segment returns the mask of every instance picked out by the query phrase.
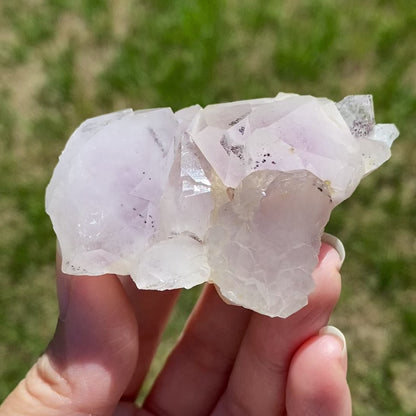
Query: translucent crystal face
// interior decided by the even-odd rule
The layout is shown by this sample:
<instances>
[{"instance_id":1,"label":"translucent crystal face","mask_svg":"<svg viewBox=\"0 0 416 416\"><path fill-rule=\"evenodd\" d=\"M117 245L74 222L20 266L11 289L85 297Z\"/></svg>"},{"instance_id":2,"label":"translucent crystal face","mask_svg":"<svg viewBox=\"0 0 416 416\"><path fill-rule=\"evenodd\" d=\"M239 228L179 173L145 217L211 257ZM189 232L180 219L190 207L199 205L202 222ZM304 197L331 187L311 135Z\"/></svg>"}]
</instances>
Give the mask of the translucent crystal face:
<instances>
[{"instance_id":1,"label":"translucent crystal face","mask_svg":"<svg viewBox=\"0 0 416 416\"><path fill-rule=\"evenodd\" d=\"M375 124L372 96L348 96L337 104L327 99L281 93L277 97L213 105L202 108L197 105L174 112L168 108L139 111L126 110L87 120L74 132L63 151L46 192L46 209L51 218L62 252L64 273L81 275L97 275L112 273L131 276L139 288L160 290L190 287L208 281L216 284L223 297L234 303L267 315L286 317L304 306L313 288L312 272L317 263L321 236L333 208L351 195L363 176L375 169L390 157L390 146L399 133L393 124Z\"/></svg>"}]
</instances>

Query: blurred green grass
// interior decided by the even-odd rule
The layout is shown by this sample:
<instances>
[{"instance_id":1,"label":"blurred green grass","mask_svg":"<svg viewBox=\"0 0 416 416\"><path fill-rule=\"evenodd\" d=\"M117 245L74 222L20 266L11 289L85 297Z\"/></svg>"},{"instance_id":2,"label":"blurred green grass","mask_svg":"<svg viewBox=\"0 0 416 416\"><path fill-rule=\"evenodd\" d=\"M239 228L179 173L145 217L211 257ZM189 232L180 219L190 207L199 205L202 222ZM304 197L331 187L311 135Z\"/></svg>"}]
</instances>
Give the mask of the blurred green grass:
<instances>
[{"instance_id":1,"label":"blurred green grass","mask_svg":"<svg viewBox=\"0 0 416 416\"><path fill-rule=\"evenodd\" d=\"M275 95L279 91L325 96L337 100L348 94L373 93L378 122L394 122L402 133L393 147L393 156L387 164L364 180L354 195L334 211L328 229L344 241L348 256L343 267L343 294L332 322L344 331L348 339L350 366L349 375L355 415L416 415L415 383L416 353L416 213L416 152L414 142L416 126L416 4L411 1L354 0L347 2L323 0L271 1L229 0L127 1L85 0L1 0L0 12L0 317L0 400L5 397L44 349L53 332L57 314L54 284L54 235L43 206L44 190L64 144L71 133L84 118L127 107L139 108L170 106L176 109L189 105ZM197 295L198 289L185 293L164 338L153 375L179 332Z\"/></svg>"}]
</instances>

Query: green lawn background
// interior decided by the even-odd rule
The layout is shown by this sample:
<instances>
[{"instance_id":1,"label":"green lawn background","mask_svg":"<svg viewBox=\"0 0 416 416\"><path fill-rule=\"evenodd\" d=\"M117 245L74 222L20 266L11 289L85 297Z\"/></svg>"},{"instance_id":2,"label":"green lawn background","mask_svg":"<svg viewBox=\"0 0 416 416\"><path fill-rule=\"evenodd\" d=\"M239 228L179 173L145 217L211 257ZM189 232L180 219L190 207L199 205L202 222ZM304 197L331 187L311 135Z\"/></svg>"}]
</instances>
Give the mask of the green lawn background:
<instances>
[{"instance_id":1,"label":"green lawn background","mask_svg":"<svg viewBox=\"0 0 416 416\"><path fill-rule=\"evenodd\" d=\"M71 133L85 118L126 107L141 108L169 106L176 110L184 106L275 95L279 91L326 96L337 101L349 94L373 93L377 122L394 122L402 134L394 145L391 161L364 180L354 195L334 211L328 229L343 240L348 255L343 268L343 293L332 322L343 330L348 340L350 366L349 375L355 415L416 415L416 209L416 145L416 1L296 0L291 1L149 0L0 0L0 401L11 390L46 346L53 333L57 315L54 282L54 261L55 239L49 220L44 211L44 191L65 142ZM180 330L198 291L185 292L164 339L152 376L162 364L168 350Z\"/></svg>"}]
</instances>

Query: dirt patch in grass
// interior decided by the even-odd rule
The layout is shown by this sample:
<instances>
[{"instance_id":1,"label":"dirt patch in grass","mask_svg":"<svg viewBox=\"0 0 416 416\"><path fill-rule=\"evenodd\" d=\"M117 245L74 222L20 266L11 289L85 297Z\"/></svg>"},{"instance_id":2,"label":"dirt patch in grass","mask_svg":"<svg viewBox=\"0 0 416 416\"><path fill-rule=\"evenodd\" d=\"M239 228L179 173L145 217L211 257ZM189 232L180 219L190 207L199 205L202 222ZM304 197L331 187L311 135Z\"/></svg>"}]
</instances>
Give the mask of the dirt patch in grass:
<instances>
[{"instance_id":1,"label":"dirt patch in grass","mask_svg":"<svg viewBox=\"0 0 416 416\"><path fill-rule=\"evenodd\" d=\"M349 297L347 302L341 302L333 318L334 324L342 330L346 336L349 355L349 377L355 381L351 386L354 402L363 405L361 414L371 414L366 412L371 408L374 401L374 384L383 378L383 367L392 347L392 339L398 336L399 330L398 319L393 308L382 304L372 297L368 291L357 287L353 296ZM348 281L343 284L348 286Z\"/></svg>"},{"instance_id":2,"label":"dirt patch in grass","mask_svg":"<svg viewBox=\"0 0 416 416\"><path fill-rule=\"evenodd\" d=\"M42 64L39 56L31 56L30 60L24 64L2 71L0 77L0 83L8 88L11 94L10 97L10 104L15 112L19 114L20 120L28 120L38 115L40 110L36 100L36 96L40 88L45 82L45 75L43 71ZM21 130L19 136L23 134Z\"/></svg>"},{"instance_id":3,"label":"dirt patch in grass","mask_svg":"<svg viewBox=\"0 0 416 416\"><path fill-rule=\"evenodd\" d=\"M392 362L391 367L393 378L392 386L394 392L399 399L405 411L411 414L416 414L416 396L415 392L416 386L416 352L405 361Z\"/></svg>"}]
</instances>

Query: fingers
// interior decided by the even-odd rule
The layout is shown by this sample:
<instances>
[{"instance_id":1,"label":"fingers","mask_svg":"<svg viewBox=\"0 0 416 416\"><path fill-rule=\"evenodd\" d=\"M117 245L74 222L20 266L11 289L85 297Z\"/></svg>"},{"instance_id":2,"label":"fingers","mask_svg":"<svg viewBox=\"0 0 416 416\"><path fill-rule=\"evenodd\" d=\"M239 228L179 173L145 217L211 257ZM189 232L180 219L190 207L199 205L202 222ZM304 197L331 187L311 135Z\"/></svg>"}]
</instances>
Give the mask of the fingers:
<instances>
[{"instance_id":1,"label":"fingers","mask_svg":"<svg viewBox=\"0 0 416 416\"><path fill-rule=\"evenodd\" d=\"M170 314L180 294L180 290L161 291L145 290L138 290L134 282L127 276L120 276L120 280L128 296L136 317L139 329L138 333L140 346L139 351L139 356L133 376L123 395L122 400L129 401L135 401L137 395L146 376L155 353L160 341L161 336L168 320Z\"/></svg>"},{"instance_id":2,"label":"fingers","mask_svg":"<svg viewBox=\"0 0 416 416\"><path fill-rule=\"evenodd\" d=\"M344 373L330 361L321 345L319 358L329 373L314 390L308 390L308 382L318 373L310 358L319 345L315 338L303 348L298 348L316 334L326 324L339 295L340 285L339 272L340 261L336 252L323 243L318 267L315 272L316 290L310 297L308 306L286 319L271 319L234 306L225 305L211 286L207 287L190 318L185 331L139 414L199 414L227 415L242 414L284 414L286 405L294 412L298 409L295 404L303 401L318 405L326 396L331 379L335 384L335 400L324 403L330 415L337 404L348 413L350 404ZM2 415L63 415L112 414L124 391L128 400L132 400L145 374L168 315L177 297L177 292L166 293L140 292L129 286L132 282L122 281L125 288L114 274L98 277L78 276L64 276L60 274L58 278L58 292L61 314L55 336L48 349L24 380L1 407ZM141 355L144 364L136 365L138 353L138 335L137 320L141 328L144 345ZM118 406L119 413L133 414L134 406L125 402ZM302 363L309 372L310 378L301 383ZM133 310L129 301L136 305Z\"/></svg>"},{"instance_id":3,"label":"fingers","mask_svg":"<svg viewBox=\"0 0 416 416\"><path fill-rule=\"evenodd\" d=\"M26 377L4 403L1 409L3 415L34 415L39 416L58 415L111 415L132 375L138 353L136 320L120 281L115 275L106 275L98 277L80 276L70 276L59 273L58 280L58 291L61 313L55 335L46 352L29 372Z\"/></svg>"},{"instance_id":4,"label":"fingers","mask_svg":"<svg viewBox=\"0 0 416 416\"><path fill-rule=\"evenodd\" d=\"M314 273L316 288L314 292L309 298L309 303L303 309L286 319L276 318L270 318L257 314L253 314L243 340L226 390L219 402L213 414L218 415L238 415L245 414L280 415L285 413L285 398L287 377L291 360L296 350L309 338L317 333L319 329L326 325L333 308L338 300L340 289L340 277L339 273L340 259L337 252L328 245L322 244L319 264Z\"/></svg>"},{"instance_id":5,"label":"fingers","mask_svg":"<svg viewBox=\"0 0 416 416\"><path fill-rule=\"evenodd\" d=\"M293 416L302 416L306 414L318 414L322 416L350 416L352 412L351 407L351 399L346 379L347 359L345 340L341 333L337 334L331 326L329 331L325 331L307 341L296 353L292 360L288 374L286 404L288 415Z\"/></svg>"},{"instance_id":6,"label":"fingers","mask_svg":"<svg viewBox=\"0 0 416 416\"><path fill-rule=\"evenodd\" d=\"M176 347L170 356L166 364L144 404L144 408L154 414L173 415L196 415L201 416L209 414L225 388L238 350L250 316L251 312L240 307L227 305L221 300L212 285L207 285L187 324L184 332Z\"/></svg>"}]
</instances>

